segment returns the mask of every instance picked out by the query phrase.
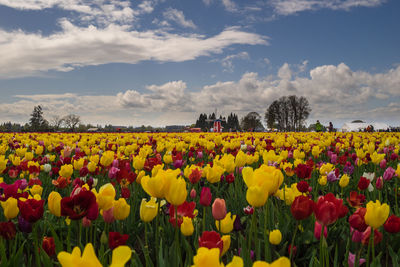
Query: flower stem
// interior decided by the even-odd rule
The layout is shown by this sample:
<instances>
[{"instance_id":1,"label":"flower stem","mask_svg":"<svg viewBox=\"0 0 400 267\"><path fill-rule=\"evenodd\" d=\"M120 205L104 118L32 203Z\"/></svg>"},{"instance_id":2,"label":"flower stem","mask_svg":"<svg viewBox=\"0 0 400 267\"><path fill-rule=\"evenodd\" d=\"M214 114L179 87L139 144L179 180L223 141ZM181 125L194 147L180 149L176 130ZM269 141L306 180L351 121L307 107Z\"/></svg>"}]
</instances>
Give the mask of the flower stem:
<instances>
[{"instance_id":1,"label":"flower stem","mask_svg":"<svg viewBox=\"0 0 400 267\"><path fill-rule=\"evenodd\" d=\"M291 242L291 247L290 252L289 259L292 260L293 249L296 235L298 230L299 225L299 221L296 221L296 225L295 229Z\"/></svg>"},{"instance_id":2,"label":"flower stem","mask_svg":"<svg viewBox=\"0 0 400 267\"><path fill-rule=\"evenodd\" d=\"M398 196L397 197L398 191L398 180L400 177L395 177L395 202L396 214L399 215L399 209L397 200Z\"/></svg>"},{"instance_id":3,"label":"flower stem","mask_svg":"<svg viewBox=\"0 0 400 267\"><path fill-rule=\"evenodd\" d=\"M206 231L205 230L206 218L206 206L203 207L203 212L202 227L202 232Z\"/></svg>"},{"instance_id":4,"label":"flower stem","mask_svg":"<svg viewBox=\"0 0 400 267\"><path fill-rule=\"evenodd\" d=\"M158 200L157 207L156 223L155 236L155 247L156 255L155 254L156 261L157 266L159 262L158 253L159 255L159 218L160 204L160 200Z\"/></svg>"},{"instance_id":5,"label":"flower stem","mask_svg":"<svg viewBox=\"0 0 400 267\"><path fill-rule=\"evenodd\" d=\"M268 222L268 207L266 204L264 207L264 226L265 244L265 249L264 253L265 261L270 262L271 260L271 252L269 240L268 229L269 231ZM267 203L268 205L268 201L267 199Z\"/></svg>"},{"instance_id":6,"label":"flower stem","mask_svg":"<svg viewBox=\"0 0 400 267\"><path fill-rule=\"evenodd\" d=\"M324 257L325 255L323 246L324 232L324 226L322 223L320 238L320 266L325 266L325 262Z\"/></svg>"}]
</instances>

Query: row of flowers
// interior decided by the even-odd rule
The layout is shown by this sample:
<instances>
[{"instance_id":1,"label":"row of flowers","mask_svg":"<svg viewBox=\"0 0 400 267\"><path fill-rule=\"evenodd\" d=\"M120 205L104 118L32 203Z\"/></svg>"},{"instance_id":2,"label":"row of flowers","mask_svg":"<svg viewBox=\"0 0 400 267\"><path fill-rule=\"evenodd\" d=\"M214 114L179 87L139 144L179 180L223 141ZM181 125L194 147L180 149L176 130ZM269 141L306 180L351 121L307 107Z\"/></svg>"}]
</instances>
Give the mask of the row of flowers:
<instances>
[{"instance_id":1,"label":"row of flowers","mask_svg":"<svg viewBox=\"0 0 400 267\"><path fill-rule=\"evenodd\" d=\"M250 133L238 134L2 134L0 146L0 201L2 208L0 215L0 263L6 265L51 266L58 262L63 266L139 265L176 266L267 266L314 265L323 266L395 264L400 247L397 234L400 230L398 202L399 152L400 135L393 133Z\"/></svg>"}]
</instances>

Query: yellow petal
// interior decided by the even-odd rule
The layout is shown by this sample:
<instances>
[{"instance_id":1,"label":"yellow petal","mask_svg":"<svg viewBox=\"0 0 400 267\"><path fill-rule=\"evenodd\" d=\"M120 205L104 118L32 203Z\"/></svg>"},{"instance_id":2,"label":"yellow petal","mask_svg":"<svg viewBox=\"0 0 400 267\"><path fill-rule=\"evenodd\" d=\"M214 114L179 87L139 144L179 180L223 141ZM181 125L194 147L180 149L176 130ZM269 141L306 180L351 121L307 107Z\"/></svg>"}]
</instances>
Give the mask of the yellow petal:
<instances>
[{"instance_id":1,"label":"yellow petal","mask_svg":"<svg viewBox=\"0 0 400 267\"><path fill-rule=\"evenodd\" d=\"M116 248L115 248L112 253L112 262L110 266L111 267L122 267L130 260L132 252L130 248L127 246L120 246Z\"/></svg>"}]
</instances>

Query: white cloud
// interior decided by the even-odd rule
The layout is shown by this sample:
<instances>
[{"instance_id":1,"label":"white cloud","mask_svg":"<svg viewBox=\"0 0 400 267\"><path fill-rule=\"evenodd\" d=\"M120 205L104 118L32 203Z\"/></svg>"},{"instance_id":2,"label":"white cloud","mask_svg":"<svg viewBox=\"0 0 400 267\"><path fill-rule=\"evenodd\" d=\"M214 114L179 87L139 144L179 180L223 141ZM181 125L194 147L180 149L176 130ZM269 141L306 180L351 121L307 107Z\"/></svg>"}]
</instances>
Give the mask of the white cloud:
<instances>
[{"instance_id":1,"label":"white cloud","mask_svg":"<svg viewBox=\"0 0 400 267\"><path fill-rule=\"evenodd\" d=\"M179 35L160 30L154 31L135 31L126 26L111 24L104 28L99 28L92 25L85 27L74 26L70 21L64 19L60 21L61 31L47 36L37 33L29 33L19 30L10 32L0 29L0 78L6 78L36 75L41 72L52 70L61 71L70 71L78 67L111 63L129 63L134 64L144 60L152 60L162 62L181 62L195 59L201 56L207 56L220 53L229 46L237 44L256 45L268 45L267 37L253 33L245 32L236 27L227 28L219 34L209 37L192 34Z\"/></svg>"},{"instance_id":2,"label":"white cloud","mask_svg":"<svg viewBox=\"0 0 400 267\"><path fill-rule=\"evenodd\" d=\"M213 0L202 0L205 5L209 6L211 4Z\"/></svg>"},{"instance_id":3,"label":"white cloud","mask_svg":"<svg viewBox=\"0 0 400 267\"><path fill-rule=\"evenodd\" d=\"M182 11L172 8L168 8L163 14L164 18L168 20L173 21L179 25L186 28L190 28L195 29L196 27L196 25L190 20L186 20L184 15Z\"/></svg>"},{"instance_id":4,"label":"white cloud","mask_svg":"<svg viewBox=\"0 0 400 267\"><path fill-rule=\"evenodd\" d=\"M385 100L400 99L400 83L392 81L400 80L400 66L385 73L372 74L365 72L351 70L346 64L342 63L336 66L332 65L323 65L310 70L309 77L299 76L296 70L305 64L304 62L299 66L286 63L280 68L276 76L260 77L255 73L245 73L239 81L218 82L214 84L205 86L198 91L192 91L184 86L171 86L175 83L183 85L182 81L166 84L154 88L168 88L168 90L152 90L156 95L148 94L138 94L146 99L146 103L150 103L146 110L152 110L162 106L167 113L172 110L177 111L186 111L207 112L218 108L222 113L235 111L242 116L251 110L263 113L270 103L281 96L294 94L307 97L313 110L311 118L326 118L330 120L349 120L355 118L374 118L382 120L397 120L399 105L392 103L386 107L376 108L376 100L384 101ZM157 94L161 96L168 91L172 94L177 91L174 96L175 104L165 97L157 98ZM135 101L141 97L135 96ZM128 107L129 103L122 103ZM120 98L125 94L120 93Z\"/></svg>"},{"instance_id":5,"label":"white cloud","mask_svg":"<svg viewBox=\"0 0 400 267\"><path fill-rule=\"evenodd\" d=\"M257 73L246 73L237 81L222 81L204 86L198 90L193 90L183 81L172 81L159 85L149 85L144 88L126 90L115 95L88 96L70 93L60 94L32 95L16 95L17 101L0 104L0 121L8 121L27 122L34 106L39 105L43 106L45 117L57 114L62 116L71 113L79 114L84 122L95 124L134 125L150 125L189 124L194 122L200 112L212 112L216 107L221 114L236 112L240 117L251 111L256 111L262 114L273 100L285 95L293 95L304 96L309 100L312 110L310 120L319 119L323 121L347 121L355 119L385 121L392 125L400 124L398 116L400 109L400 66L385 72L373 74L362 71L353 71L346 64L318 66L310 70L306 77L300 76L296 70L298 65L285 63L275 76L260 77Z\"/></svg>"},{"instance_id":6,"label":"white cloud","mask_svg":"<svg viewBox=\"0 0 400 267\"><path fill-rule=\"evenodd\" d=\"M229 10L227 11L233 12L237 11L237 7L235 2L232 0L222 0L222 3L226 10Z\"/></svg>"},{"instance_id":7,"label":"white cloud","mask_svg":"<svg viewBox=\"0 0 400 267\"><path fill-rule=\"evenodd\" d=\"M270 4L274 9L276 14L283 15L289 15L304 11L311 10L316 10L325 8L335 10L348 10L354 7L374 7L383 4L387 0L270 0Z\"/></svg>"},{"instance_id":8,"label":"white cloud","mask_svg":"<svg viewBox=\"0 0 400 267\"><path fill-rule=\"evenodd\" d=\"M233 61L239 59L243 60L247 60L250 58L248 53L243 51L239 53L226 56L226 57L220 60L212 60L212 62L220 62L222 66L224 71L229 72L233 72L234 68L234 66Z\"/></svg>"},{"instance_id":9,"label":"white cloud","mask_svg":"<svg viewBox=\"0 0 400 267\"><path fill-rule=\"evenodd\" d=\"M142 13L149 13L151 6L150 1L145 1L139 5L138 9L135 10L131 8L130 1L124 0L119 1L113 0L94 0L96 1L88 0L0 0L0 5L4 5L12 8L24 10L39 10L51 8L56 8L79 13L80 19L83 21L95 21L102 24L117 23L123 23L123 24L132 22L134 18Z\"/></svg>"}]
</instances>

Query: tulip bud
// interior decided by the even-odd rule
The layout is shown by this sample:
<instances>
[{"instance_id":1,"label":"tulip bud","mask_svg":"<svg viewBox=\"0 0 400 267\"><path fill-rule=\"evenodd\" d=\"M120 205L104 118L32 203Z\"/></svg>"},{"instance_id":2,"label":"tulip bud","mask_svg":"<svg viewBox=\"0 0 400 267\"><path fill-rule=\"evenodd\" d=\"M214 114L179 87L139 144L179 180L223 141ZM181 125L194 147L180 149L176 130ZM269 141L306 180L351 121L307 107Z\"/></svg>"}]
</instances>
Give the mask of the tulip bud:
<instances>
[{"instance_id":1,"label":"tulip bud","mask_svg":"<svg viewBox=\"0 0 400 267\"><path fill-rule=\"evenodd\" d=\"M183 216L183 221L181 225L181 230L182 234L186 236L190 236L192 235L194 231L194 227L191 218L185 216L184 218Z\"/></svg>"},{"instance_id":2,"label":"tulip bud","mask_svg":"<svg viewBox=\"0 0 400 267\"><path fill-rule=\"evenodd\" d=\"M386 163L387 165L386 159L383 159L380 163L380 168L382 169L386 168Z\"/></svg>"},{"instance_id":3,"label":"tulip bud","mask_svg":"<svg viewBox=\"0 0 400 267\"><path fill-rule=\"evenodd\" d=\"M227 213L225 201L224 199L216 198L212 206L212 213L215 220L220 220L224 219Z\"/></svg>"},{"instance_id":4,"label":"tulip bud","mask_svg":"<svg viewBox=\"0 0 400 267\"><path fill-rule=\"evenodd\" d=\"M316 221L315 224L314 232L314 236L315 236L317 240L320 240L321 233L322 229L322 225ZM324 236L326 239L327 235L327 228L328 227L324 226Z\"/></svg>"},{"instance_id":5,"label":"tulip bud","mask_svg":"<svg viewBox=\"0 0 400 267\"><path fill-rule=\"evenodd\" d=\"M91 225L91 220L86 218L85 216L82 220L82 226L85 227L90 227Z\"/></svg>"},{"instance_id":6,"label":"tulip bud","mask_svg":"<svg viewBox=\"0 0 400 267\"><path fill-rule=\"evenodd\" d=\"M376 181L376 187L379 191L380 190L383 188L383 181L382 177L379 177Z\"/></svg>"},{"instance_id":7,"label":"tulip bud","mask_svg":"<svg viewBox=\"0 0 400 267\"><path fill-rule=\"evenodd\" d=\"M111 207L111 208L107 210L103 210L103 215L102 213L103 218L106 223L111 223L115 220L113 212L114 212L114 207Z\"/></svg>"},{"instance_id":8,"label":"tulip bud","mask_svg":"<svg viewBox=\"0 0 400 267\"><path fill-rule=\"evenodd\" d=\"M193 199L197 197L196 196L197 194L195 189L192 189L190 193L190 197Z\"/></svg>"},{"instance_id":9,"label":"tulip bud","mask_svg":"<svg viewBox=\"0 0 400 267\"><path fill-rule=\"evenodd\" d=\"M106 231L103 231L101 236L100 241L101 243L106 245L107 243L108 245L108 238L106 233L104 232Z\"/></svg>"},{"instance_id":10,"label":"tulip bud","mask_svg":"<svg viewBox=\"0 0 400 267\"><path fill-rule=\"evenodd\" d=\"M279 229L278 229L271 231L269 235L269 242L274 245L278 245L281 241L282 239L282 235Z\"/></svg>"},{"instance_id":11,"label":"tulip bud","mask_svg":"<svg viewBox=\"0 0 400 267\"><path fill-rule=\"evenodd\" d=\"M200 198L200 204L203 206L208 206L210 205L212 200L212 196L210 188L206 187L203 187L201 191Z\"/></svg>"}]
</instances>

